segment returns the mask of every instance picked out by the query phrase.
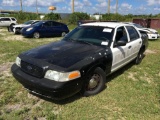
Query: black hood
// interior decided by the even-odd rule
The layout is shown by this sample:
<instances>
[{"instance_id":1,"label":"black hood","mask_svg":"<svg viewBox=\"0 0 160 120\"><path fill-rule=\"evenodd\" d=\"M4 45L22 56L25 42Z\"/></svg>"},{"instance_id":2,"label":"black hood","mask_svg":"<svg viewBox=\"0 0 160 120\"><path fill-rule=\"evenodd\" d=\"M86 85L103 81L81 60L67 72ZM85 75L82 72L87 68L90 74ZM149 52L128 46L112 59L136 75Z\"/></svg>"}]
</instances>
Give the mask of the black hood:
<instances>
[{"instance_id":1,"label":"black hood","mask_svg":"<svg viewBox=\"0 0 160 120\"><path fill-rule=\"evenodd\" d=\"M24 55L26 57L32 58L40 60L51 63L51 64L65 68L67 68L71 66L84 59L86 59L91 56L92 56L96 53L105 49L101 46L91 45L84 43L77 42L67 41L62 40L62 41L55 42L45 45L39 47L28 51L23 53L22 55Z\"/></svg>"}]
</instances>

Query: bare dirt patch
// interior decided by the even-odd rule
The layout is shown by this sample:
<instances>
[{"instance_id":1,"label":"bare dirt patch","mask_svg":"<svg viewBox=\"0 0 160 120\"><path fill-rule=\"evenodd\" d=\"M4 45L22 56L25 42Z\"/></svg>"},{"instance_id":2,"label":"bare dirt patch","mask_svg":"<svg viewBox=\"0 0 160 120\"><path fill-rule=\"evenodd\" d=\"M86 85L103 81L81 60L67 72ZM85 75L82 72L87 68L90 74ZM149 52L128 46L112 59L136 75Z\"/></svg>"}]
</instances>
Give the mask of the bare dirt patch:
<instances>
[{"instance_id":1,"label":"bare dirt patch","mask_svg":"<svg viewBox=\"0 0 160 120\"><path fill-rule=\"evenodd\" d=\"M22 35L7 35L9 36L4 36L6 37L2 39L8 41L12 41L13 39L13 41L18 40L16 41L21 41L25 39Z\"/></svg>"},{"instance_id":2,"label":"bare dirt patch","mask_svg":"<svg viewBox=\"0 0 160 120\"><path fill-rule=\"evenodd\" d=\"M129 73L128 78L134 80L132 81L137 81L135 77L133 77L137 74L135 73Z\"/></svg>"},{"instance_id":3,"label":"bare dirt patch","mask_svg":"<svg viewBox=\"0 0 160 120\"><path fill-rule=\"evenodd\" d=\"M147 54L156 54L158 52L154 51L148 49L144 52Z\"/></svg>"},{"instance_id":4,"label":"bare dirt patch","mask_svg":"<svg viewBox=\"0 0 160 120\"><path fill-rule=\"evenodd\" d=\"M5 63L1 65L0 66L0 75L3 75L4 77L7 76L11 76L10 72L11 64L12 66L13 62L7 62L9 63Z\"/></svg>"}]
</instances>

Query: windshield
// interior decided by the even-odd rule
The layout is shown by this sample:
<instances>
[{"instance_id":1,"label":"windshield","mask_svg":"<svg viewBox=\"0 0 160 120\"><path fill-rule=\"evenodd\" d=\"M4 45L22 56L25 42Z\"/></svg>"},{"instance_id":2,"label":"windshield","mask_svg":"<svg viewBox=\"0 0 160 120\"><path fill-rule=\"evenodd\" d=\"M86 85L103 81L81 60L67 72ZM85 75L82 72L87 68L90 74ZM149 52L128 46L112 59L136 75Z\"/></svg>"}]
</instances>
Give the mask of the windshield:
<instances>
[{"instance_id":1,"label":"windshield","mask_svg":"<svg viewBox=\"0 0 160 120\"><path fill-rule=\"evenodd\" d=\"M144 28L142 26L138 24L135 24L133 25L139 28Z\"/></svg>"},{"instance_id":2,"label":"windshield","mask_svg":"<svg viewBox=\"0 0 160 120\"><path fill-rule=\"evenodd\" d=\"M113 29L113 28L104 27L96 26L81 26L76 28L68 34L66 36L63 40L72 41L82 42L90 44L101 45L109 45L109 44L112 40L114 30Z\"/></svg>"},{"instance_id":3,"label":"windshield","mask_svg":"<svg viewBox=\"0 0 160 120\"><path fill-rule=\"evenodd\" d=\"M43 24L43 22L41 21L39 22L37 22L32 25L34 26L39 26Z\"/></svg>"},{"instance_id":4,"label":"windshield","mask_svg":"<svg viewBox=\"0 0 160 120\"><path fill-rule=\"evenodd\" d=\"M23 24L29 25L27 24L32 24L33 20L32 22L31 20L26 22Z\"/></svg>"}]
</instances>

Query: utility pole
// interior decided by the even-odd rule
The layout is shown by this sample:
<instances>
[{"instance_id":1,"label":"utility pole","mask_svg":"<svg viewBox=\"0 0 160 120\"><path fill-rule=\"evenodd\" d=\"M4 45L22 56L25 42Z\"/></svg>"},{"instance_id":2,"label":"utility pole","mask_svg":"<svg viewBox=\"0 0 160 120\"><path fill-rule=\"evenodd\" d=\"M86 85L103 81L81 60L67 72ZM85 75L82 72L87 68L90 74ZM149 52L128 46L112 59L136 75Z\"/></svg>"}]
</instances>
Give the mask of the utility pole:
<instances>
[{"instance_id":1,"label":"utility pole","mask_svg":"<svg viewBox=\"0 0 160 120\"><path fill-rule=\"evenodd\" d=\"M110 14L110 0L108 0L108 14Z\"/></svg>"},{"instance_id":2,"label":"utility pole","mask_svg":"<svg viewBox=\"0 0 160 120\"><path fill-rule=\"evenodd\" d=\"M23 11L22 4L22 0L20 0L20 1L21 13Z\"/></svg>"},{"instance_id":3,"label":"utility pole","mask_svg":"<svg viewBox=\"0 0 160 120\"><path fill-rule=\"evenodd\" d=\"M38 6L37 8L38 5L37 0L36 1L36 11L38 15Z\"/></svg>"},{"instance_id":4,"label":"utility pole","mask_svg":"<svg viewBox=\"0 0 160 120\"><path fill-rule=\"evenodd\" d=\"M118 12L118 0L116 0L116 15Z\"/></svg>"},{"instance_id":5,"label":"utility pole","mask_svg":"<svg viewBox=\"0 0 160 120\"><path fill-rule=\"evenodd\" d=\"M72 13L74 13L74 0L72 0Z\"/></svg>"}]
</instances>

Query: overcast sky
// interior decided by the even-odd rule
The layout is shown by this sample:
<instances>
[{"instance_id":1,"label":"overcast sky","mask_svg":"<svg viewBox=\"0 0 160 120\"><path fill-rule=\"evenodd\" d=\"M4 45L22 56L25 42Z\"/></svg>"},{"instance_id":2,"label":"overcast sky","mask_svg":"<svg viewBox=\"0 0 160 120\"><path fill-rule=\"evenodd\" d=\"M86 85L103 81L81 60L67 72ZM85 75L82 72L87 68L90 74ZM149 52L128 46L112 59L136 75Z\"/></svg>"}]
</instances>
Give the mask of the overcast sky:
<instances>
[{"instance_id":1,"label":"overcast sky","mask_svg":"<svg viewBox=\"0 0 160 120\"><path fill-rule=\"evenodd\" d=\"M118 13L123 14L159 14L160 12L160 0L119 0L118 9ZM105 13L107 12L108 0L75 0L75 12L85 12L89 14L97 13ZM57 10L56 10L53 12L60 13L71 13L71 0L37 0L38 4L38 11L44 13L48 13L50 12L48 9L49 6L56 6ZM0 0L0 10L20 10L20 0ZM36 12L36 0L22 0L23 4L23 11L34 12ZM110 9L111 13L115 13L116 4L116 0L111 0L111 5Z\"/></svg>"}]
</instances>

